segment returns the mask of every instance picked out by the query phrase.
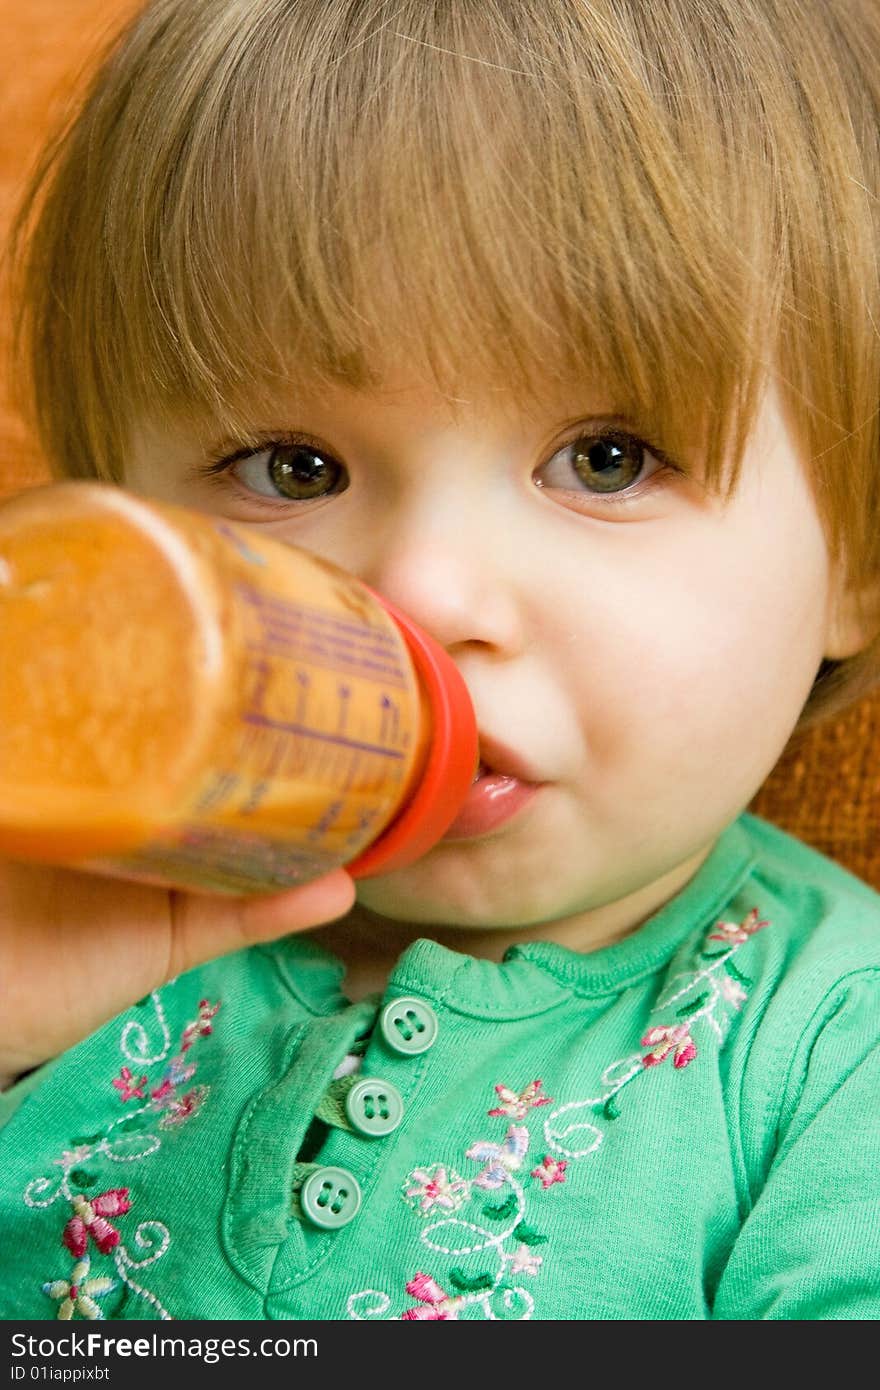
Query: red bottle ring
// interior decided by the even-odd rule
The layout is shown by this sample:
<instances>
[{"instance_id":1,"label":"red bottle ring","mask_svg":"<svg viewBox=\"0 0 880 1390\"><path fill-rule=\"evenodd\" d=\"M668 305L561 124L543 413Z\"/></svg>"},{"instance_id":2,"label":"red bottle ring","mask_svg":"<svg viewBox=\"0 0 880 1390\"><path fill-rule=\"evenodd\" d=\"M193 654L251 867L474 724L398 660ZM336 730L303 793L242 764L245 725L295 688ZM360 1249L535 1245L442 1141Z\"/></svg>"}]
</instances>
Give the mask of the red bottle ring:
<instances>
[{"instance_id":1,"label":"red bottle ring","mask_svg":"<svg viewBox=\"0 0 880 1390\"><path fill-rule=\"evenodd\" d=\"M345 868L356 879L388 873L404 867L421 857L440 840L456 817L471 787L479 760L479 744L475 715L467 688L455 663L438 643L383 596L369 590L401 630L432 710L433 728L424 769L414 794L383 833Z\"/></svg>"}]
</instances>

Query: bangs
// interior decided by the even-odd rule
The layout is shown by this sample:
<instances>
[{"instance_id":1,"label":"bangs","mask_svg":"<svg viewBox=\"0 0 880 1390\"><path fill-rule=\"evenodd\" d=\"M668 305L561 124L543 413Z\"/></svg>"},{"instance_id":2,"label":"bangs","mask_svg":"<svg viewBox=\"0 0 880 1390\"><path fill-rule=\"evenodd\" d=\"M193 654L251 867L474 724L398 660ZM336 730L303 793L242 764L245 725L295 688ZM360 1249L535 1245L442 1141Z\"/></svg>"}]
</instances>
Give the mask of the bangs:
<instances>
[{"instance_id":1,"label":"bangs","mask_svg":"<svg viewBox=\"0 0 880 1390\"><path fill-rule=\"evenodd\" d=\"M599 389L673 455L703 452L711 483L737 455L751 422L779 328L786 257L780 133L793 118L775 71L761 83L760 54L775 49L772 31L738 5L663 5L472 0L455 3L267 2L151 6L106 66L72 138L80 155L67 158L49 196L67 219L54 244L78 247L78 256L49 266L53 298L70 307L51 332L76 334L77 392L83 404L81 438L60 440L65 470L116 475L133 414L184 410L207 414L245 441L260 402L316 377L366 388L400 362L456 395L481 380L536 394L548 379L584 379L585 391ZM58 399L49 355L35 365L38 398ZM44 270L37 227L30 299ZM766 90L777 91L775 119L767 117ZM80 470L70 455L77 447L90 462Z\"/></svg>"}]
</instances>

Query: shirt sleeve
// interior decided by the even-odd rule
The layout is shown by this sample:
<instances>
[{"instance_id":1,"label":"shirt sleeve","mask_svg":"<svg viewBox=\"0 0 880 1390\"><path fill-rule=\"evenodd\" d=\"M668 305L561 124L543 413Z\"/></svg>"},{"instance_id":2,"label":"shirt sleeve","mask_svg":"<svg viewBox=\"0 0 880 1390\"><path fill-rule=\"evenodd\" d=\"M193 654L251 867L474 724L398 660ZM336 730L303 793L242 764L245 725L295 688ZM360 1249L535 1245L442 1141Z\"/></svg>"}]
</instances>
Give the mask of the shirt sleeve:
<instances>
[{"instance_id":1,"label":"shirt sleeve","mask_svg":"<svg viewBox=\"0 0 880 1390\"><path fill-rule=\"evenodd\" d=\"M776 1140L764 1182L734 1244L717 1289L712 1317L721 1320L880 1320L880 971L868 970L852 976L823 1000L818 1021L794 1055L778 1101Z\"/></svg>"}]
</instances>

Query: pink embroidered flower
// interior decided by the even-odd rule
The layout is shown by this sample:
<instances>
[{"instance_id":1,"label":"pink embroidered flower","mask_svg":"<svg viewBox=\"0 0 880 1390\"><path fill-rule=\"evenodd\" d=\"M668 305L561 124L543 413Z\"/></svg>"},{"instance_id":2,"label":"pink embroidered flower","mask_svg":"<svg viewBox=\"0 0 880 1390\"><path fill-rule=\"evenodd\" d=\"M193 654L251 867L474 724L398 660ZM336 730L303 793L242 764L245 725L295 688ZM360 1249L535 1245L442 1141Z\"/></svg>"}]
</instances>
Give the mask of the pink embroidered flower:
<instances>
[{"instance_id":1,"label":"pink embroidered flower","mask_svg":"<svg viewBox=\"0 0 880 1390\"><path fill-rule=\"evenodd\" d=\"M458 1312L464 1301L462 1296L448 1296L430 1275L419 1272L406 1285L406 1292L420 1301L421 1305L407 1310L401 1316L401 1320L457 1320Z\"/></svg>"},{"instance_id":2,"label":"pink embroidered flower","mask_svg":"<svg viewBox=\"0 0 880 1390\"><path fill-rule=\"evenodd\" d=\"M753 908L740 924L729 922L718 922L708 939L721 941L729 945L738 945L747 941L749 937L769 925L768 920L759 920L758 908Z\"/></svg>"},{"instance_id":3,"label":"pink embroidered flower","mask_svg":"<svg viewBox=\"0 0 880 1390\"><path fill-rule=\"evenodd\" d=\"M499 1144L483 1141L478 1142L465 1152L467 1157L486 1164L485 1168L474 1180L474 1185L486 1190L494 1190L506 1183L511 1173L519 1169L528 1149L529 1141L528 1130L523 1126L512 1125L508 1129L505 1139Z\"/></svg>"},{"instance_id":4,"label":"pink embroidered flower","mask_svg":"<svg viewBox=\"0 0 880 1390\"><path fill-rule=\"evenodd\" d=\"M543 1257L533 1254L525 1244L519 1244L514 1253L506 1256L509 1263L510 1273L515 1274L525 1273L531 1275L537 1275L543 1262Z\"/></svg>"},{"instance_id":5,"label":"pink embroidered flower","mask_svg":"<svg viewBox=\"0 0 880 1390\"><path fill-rule=\"evenodd\" d=\"M141 1076L137 1082L128 1066L121 1066L120 1077L113 1080L112 1085L120 1091L120 1097L123 1102L133 1098L145 1098L144 1088L148 1079L146 1075Z\"/></svg>"},{"instance_id":6,"label":"pink embroidered flower","mask_svg":"<svg viewBox=\"0 0 880 1390\"><path fill-rule=\"evenodd\" d=\"M656 1026L650 1029L641 1040L641 1045L650 1047L652 1051L642 1058L642 1066L647 1067L661 1062L674 1050L673 1062L674 1068L683 1068L697 1056L697 1050L689 1031L689 1024L685 1023L673 1026Z\"/></svg>"},{"instance_id":7,"label":"pink embroidered flower","mask_svg":"<svg viewBox=\"0 0 880 1390\"><path fill-rule=\"evenodd\" d=\"M720 990L723 998L734 1008L738 1010L747 998L746 990L738 981L730 977L726 972L722 970L719 982Z\"/></svg>"},{"instance_id":8,"label":"pink embroidered flower","mask_svg":"<svg viewBox=\"0 0 880 1390\"><path fill-rule=\"evenodd\" d=\"M489 1116L510 1116L516 1119L523 1119L530 1108L534 1108L552 1103L552 1098L540 1094L543 1083L541 1079L535 1079L519 1094L502 1084L496 1085L494 1089L502 1101L501 1105L488 1111Z\"/></svg>"},{"instance_id":9,"label":"pink embroidered flower","mask_svg":"<svg viewBox=\"0 0 880 1390\"><path fill-rule=\"evenodd\" d=\"M452 1170L447 1171L445 1165L437 1164L430 1169L414 1169L406 1181L412 1183L410 1187L404 1186L404 1195L411 1205L416 1206L424 1215L436 1207L450 1212L461 1206L468 1194L469 1184Z\"/></svg>"},{"instance_id":10,"label":"pink embroidered flower","mask_svg":"<svg viewBox=\"0 0 880 1390\"><path fill-rule=\"evenodd\" d=\"M89 1320L103 1320L103 1314L94 1299L104 1295L115 1287L115 1282L107 1276L89 1277L90 1259L86 1257L73 1266L70 1280L57 1280L48 1282L42 1286L44 1292L51 1298L59 1300L58 1320L72 1320L75 1312Z\"/></svg>"},{"instance_id":11,"label":"pink embroidered flower","mask_svg":"<svg viewBox=\"0 0 880 1390\"><path fill-rule=\"evenodd\" d=\"M68 1169L73 1167L89 1158L92 1153L92 1147L87 1144L81 1144L70 1150L64 1150L59 1158L52 1160L54 1164Z\"/></svg>"},{"instance_id":12,"label":"pink embroidered flower","mask_svg":"<svg viewBox=\"0 0 880 1390\"><path fill-rule=\"evenodd\" d=\"M180 1053L186 1052L198 1038L210 1035L213 1030L211 1021L221 1007L219 1001L212 1006L207 999L201 999L198 1006L198 1017L184 1028L181 1039Z\"/></svg>"},{"instance_id":13,"label":"pink embroidered flower","mask_svg":"<svg viewBox=\"0 0 880 1390\"><path fill-rule=\"evenodd\" d=\"M164 1112L159 1122L161 1128L168 1128L183 1123L194 1115L201 1107L209 1091L208 1087L196 1086L180 1097L173 1097L164 1107Z\"/></svg>"},{"instance_id":14,"label":"pink embroidered flower","mask_svg":"<svg viewBox=\"0 0 880 1390\"><path fill-rule=\"evenodd\" d=\"M72 1199L74 1214L65 1225L62 1238L64 1244L77 1259L85 1255L90 1237L102 1254L106 1254L118 1244L120 1237L118 1230L107 1221L105 1217L125 1214L132 1207L128 1197L129 1188L108 1189L90 1200L80 1193Z\"/></svg>"},{"instance_id":15,"label":"pink embroidered flower","mask_svg":"<svg viewBox=\"0 0 880 1390\"><path fill-rule=\"evenodd\" d=\"M211 1088L204 1086L195 1086L182 1095L181 1088L196 1074L196 1064L185 1060L186 1053L198 1038L212 1033L211 1020L220 1006L209 1006L205 999L199 1003L199 1018L187 1026L183 1034L180 1053L172 1059L165 1071L162 1081L150 1091L150 1108L161 1112L160 1127L169 1128L180 1124L192 1117L201 1107Z\"/></svg>"},{"instance_id":16,"label":"pink embroidered flower","mask_svg":"<svg viewBox=\"0 0 880 1390\"><path fill-rule=\"evenodd\" d=\"M554 1184L564 1182L567 1165L567 1160L558 1160L549 1155L545 1155L540 1164L532 1170L530 1176L540 1179L542 1186L545 1190Z\"/></svg>"},{"instance_id":17,"label":"pink embroidered flower","mask_svg":"<svg viewBox=\"0 0 880 1390\"><path fill-rule=\"evenodd\" d=\"M184 1064L182 1055L173 1058L165 1072L162 1082L150 1092L152 1102L161 1102L193 1077L196 1071L196 1065L192 1063Z\"/></svg>"}]
</instances>

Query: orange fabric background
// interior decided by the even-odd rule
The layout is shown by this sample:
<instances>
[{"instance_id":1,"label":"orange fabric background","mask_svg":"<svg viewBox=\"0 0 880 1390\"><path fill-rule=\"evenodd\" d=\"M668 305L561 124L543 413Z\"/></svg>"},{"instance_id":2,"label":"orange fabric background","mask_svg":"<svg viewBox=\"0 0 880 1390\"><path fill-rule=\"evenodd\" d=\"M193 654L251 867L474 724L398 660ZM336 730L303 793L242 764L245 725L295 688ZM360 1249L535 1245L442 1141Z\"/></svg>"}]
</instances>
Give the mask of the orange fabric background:
<instances>
[{"instance_id":1,"label":"orange fabric background","mask_svg":"<svg viewBox=\"0 0 880 1390\"><path fill-rule=\"evenodd\" d=\"M846 714L815 729L790 746L753 803L753 809L827 853L880 889L880 841L876 832L880 813L880 692L860 702ZM27 170L44 135L57 118L97 45L140 5L135 0L0 0L0 49L4 57L0 105L0 236L6 227ZM6 373L0 373L0 494L46 479L47 471L38 447L10 397ZM0 315L0 350L6 351L7 314Z\"/></svg>"}]
</instances>

